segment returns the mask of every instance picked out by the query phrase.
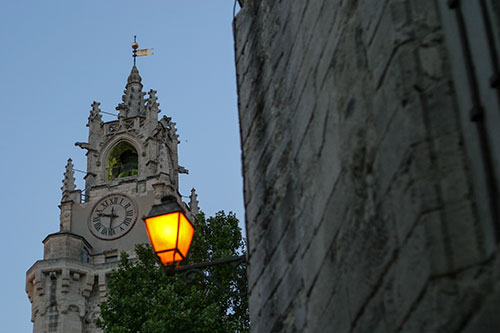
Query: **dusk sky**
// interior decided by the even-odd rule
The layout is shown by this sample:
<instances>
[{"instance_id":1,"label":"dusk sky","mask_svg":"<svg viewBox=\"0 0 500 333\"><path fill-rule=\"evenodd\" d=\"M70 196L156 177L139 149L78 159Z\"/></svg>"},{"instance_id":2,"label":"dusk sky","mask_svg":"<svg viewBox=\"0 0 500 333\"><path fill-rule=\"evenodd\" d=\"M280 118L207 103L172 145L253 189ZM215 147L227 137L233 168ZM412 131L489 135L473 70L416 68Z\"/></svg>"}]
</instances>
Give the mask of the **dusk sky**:
<instances>
[{"instance_id":1,"label":"dusk sky","mask_svg":"<svg viewBox=\"0 0 500 333\"><path fill-rule=\"evenodd\" d=\"M99 1L19 1L4 1L0 15L0 38L2 42L0 94L2 98L0 144L1 159L0 170L4 180L0 192L0 207L2 211L0 248L2 269L1 332L32 332L31 307L25 291L25 273L35 261L43 258L43 240L48 234L59 231L59 207L64 167L68 158L72 158L76 169L86 170L85 151L73 145L78 141L87 142L88 134L87 121L92 101L98 101L102 111L116 113L115 107L119 104L133 63L131 44L135 34L140 48L154 48L154 55L138 58L137 64L145 91L156 89L161 111L159 117L166 115L176 122L179 136L179 164L189 170L189 175L180 175L180 193L188 197L191 187L196 187L201 209L210 216L219 210L234 211L242 223L244 218L239 135L232 26L234 0L148 1L113 0ZM83 187L83 173L75 173L78 189ZM115 117L104 114L103 121L112 121Z\"/></svg>"}]
</instances>

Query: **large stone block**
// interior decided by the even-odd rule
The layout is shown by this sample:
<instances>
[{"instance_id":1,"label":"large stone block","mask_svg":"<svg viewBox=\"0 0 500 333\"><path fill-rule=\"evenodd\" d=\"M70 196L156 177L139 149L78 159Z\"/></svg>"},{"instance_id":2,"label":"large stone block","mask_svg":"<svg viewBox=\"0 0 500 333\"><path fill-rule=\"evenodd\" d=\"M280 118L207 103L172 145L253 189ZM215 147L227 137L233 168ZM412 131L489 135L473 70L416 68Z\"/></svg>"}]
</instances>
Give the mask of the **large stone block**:
<instances>
[{"instance_id":1,"label":"large stone block","mask_svg":"<svg viewBox=\"0 0 500 333\"><path fill-rule=\"evenodd\" d=\"M385 288L379 288L373 296L369 300L365 307L363 312L356 318L352 325L352 332L364 332L383 333L390 332L390 323L386 323L386 313L385 300L384 296Z\"/></svg>"},{"instance_id":2,"label":"large stone block","mask_svg":"<svg viewBox=\"0 0 500 333\"><path fill-rule=\"evenodd\" d=\"M386 319L390 324L395 332L400 325L422 293L431 275L431 269L429 253L426 246L427 240L426 230L424 225L418 225L413 231L406 242L402 246L392 268L392 278L389 284L385 291L385 296Z\"/></svg>"},{"instance_id":3,"label":"large stone block","mask_svg":"<svg viewBox=\"0 0 500 333\"><path fill-rule=\"evenodd\" d=\"M323 298L327 298L325 307L322 309L318 309L318 319L311 318L308 322L308 332L347 332L350 330L351 324L354 318L350 311L349 306L345 306L349 304L350 296L345 284L339 284L333 294L325 293L318 297Z\"/></svg>"},{"instance_id":4,"label":"large stone block","mask_svg":"<svg viewBox=\"0 0 500 333\"><path fill-rule=\"evenodd\" d=\"M500 304L500 291L497 286L495 291L491 294L487 296L480 308L471 320L463 330L464 333L487 332L495 332L500 326L500 318L498 315L498 304Z\"/></svg>"},{"instance_id":5,"label":"large stone block","mask_svg":"<svg viewBox=\"0 0 500 333\"><path fill-rule=\"evenodd\" d=\"M411 104L404 108L397 111L392 118L387 130L377 148L374 164L374 176L376 179L381 193L385 193L388 189L394 178L401 168L405 168L405 156L410 155L415 146L425 140L426 136L425 128L422 122L422 112L421 105L417 104Z\"/></svg>"}]
</instances>

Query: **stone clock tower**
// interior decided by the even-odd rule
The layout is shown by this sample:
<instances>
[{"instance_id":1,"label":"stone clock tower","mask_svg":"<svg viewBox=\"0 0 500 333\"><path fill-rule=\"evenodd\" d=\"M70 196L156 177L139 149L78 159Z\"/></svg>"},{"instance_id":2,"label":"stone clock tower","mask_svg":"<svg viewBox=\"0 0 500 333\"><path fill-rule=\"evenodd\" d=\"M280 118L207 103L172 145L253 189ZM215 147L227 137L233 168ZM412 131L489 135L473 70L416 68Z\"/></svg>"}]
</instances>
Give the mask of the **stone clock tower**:
<instances>
[{"instance_id":1,"label":"stone clock tower","mask_svg":"<svg viewBox=\"0 0 500 333\"><path fill-rule=\"evenodd\" d=\"M27 271L26 282L26 291L32 304L33 332L97 332L94 321L98 315L98 304L106 298L106 278L116 265L121 251L128 252L133 257L135 244L148 242L142 216L147 215L153 204L158 203L165 194L173 194L181 201L178 192L178 174L188 172L178 164L177 146L179 142L174 122L167 116L158 121L159 106L155 90L150 90L146 99L138 68L134 65L128 78L121 104L116 108L119 112L118 120L103 123L98 101L93 103L88 120L89 133L88 142L77 142L76 145L87 151L87 168L84 191L75 188L72 160L68 160L63 181L59 232L48 235L44 240L44 256ZM193 189L190 203L184 208L194 213L198 212L196 196Z\"/></svg>"}]
</instances>

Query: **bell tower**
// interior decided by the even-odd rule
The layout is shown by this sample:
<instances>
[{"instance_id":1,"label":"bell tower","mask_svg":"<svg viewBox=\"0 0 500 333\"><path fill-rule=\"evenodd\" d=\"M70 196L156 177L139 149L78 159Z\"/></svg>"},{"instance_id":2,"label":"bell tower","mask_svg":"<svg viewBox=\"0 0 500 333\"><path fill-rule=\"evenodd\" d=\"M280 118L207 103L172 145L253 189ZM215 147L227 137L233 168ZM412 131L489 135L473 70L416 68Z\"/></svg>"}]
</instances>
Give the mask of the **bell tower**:
<instances>
[{"instance_id":1,"label":"bell tower","mask_svg":"<svg viewBox=\"0 0 500 333\"><path fill-rule=\"evenodd\" d=\"M49 235L43 240L44 248L43 260L38 260L26 273L26 291L32 304L33 332L98 332L94 322L98 315L98 304L106 298L106 277L117 264L120 252L124 251L133 256L135 244L148 242L142 217L148 214L153 204L159 203L162 197L169 194L176 196L187 211L198 212L196 196L193 189L189 205L183 203L178 192L178 174L188 172L178 164L177 146L179 142L174 122L165 115L158 121L159 105L155 91L143 92L142 79L134 63L127 82L121 102L116 108L119 113L115 121L102 122L100 103L93 101L88 119L89 134L87 142L74 143L87 152L87 171L85 177L85 190L76 189L72 159L68 160L65 168L60 207L60 230Z\"/></svg>"}]
</instances>

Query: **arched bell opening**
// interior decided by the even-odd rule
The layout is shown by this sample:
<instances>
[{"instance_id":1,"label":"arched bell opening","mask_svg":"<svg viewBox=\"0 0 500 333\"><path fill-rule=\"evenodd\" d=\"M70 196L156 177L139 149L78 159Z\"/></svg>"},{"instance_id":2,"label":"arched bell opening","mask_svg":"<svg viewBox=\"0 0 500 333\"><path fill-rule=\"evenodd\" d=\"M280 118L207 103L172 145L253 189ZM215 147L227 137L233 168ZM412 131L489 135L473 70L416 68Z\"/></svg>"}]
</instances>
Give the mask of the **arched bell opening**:
<instances>
[{"instance_id":1,"label":"arched bell opening","mask_svg":"<svg viewBox=\"0 0 500 333\"><path fill-rule=\"evenodd\" d=\"M113 147L108 157L107 168L106 167L107 175L107 180L110 181L119 178L134 176L138 174L138 154L136 149L129 143L125 141L121 141Z\"/></svg>"}]
</instances>

